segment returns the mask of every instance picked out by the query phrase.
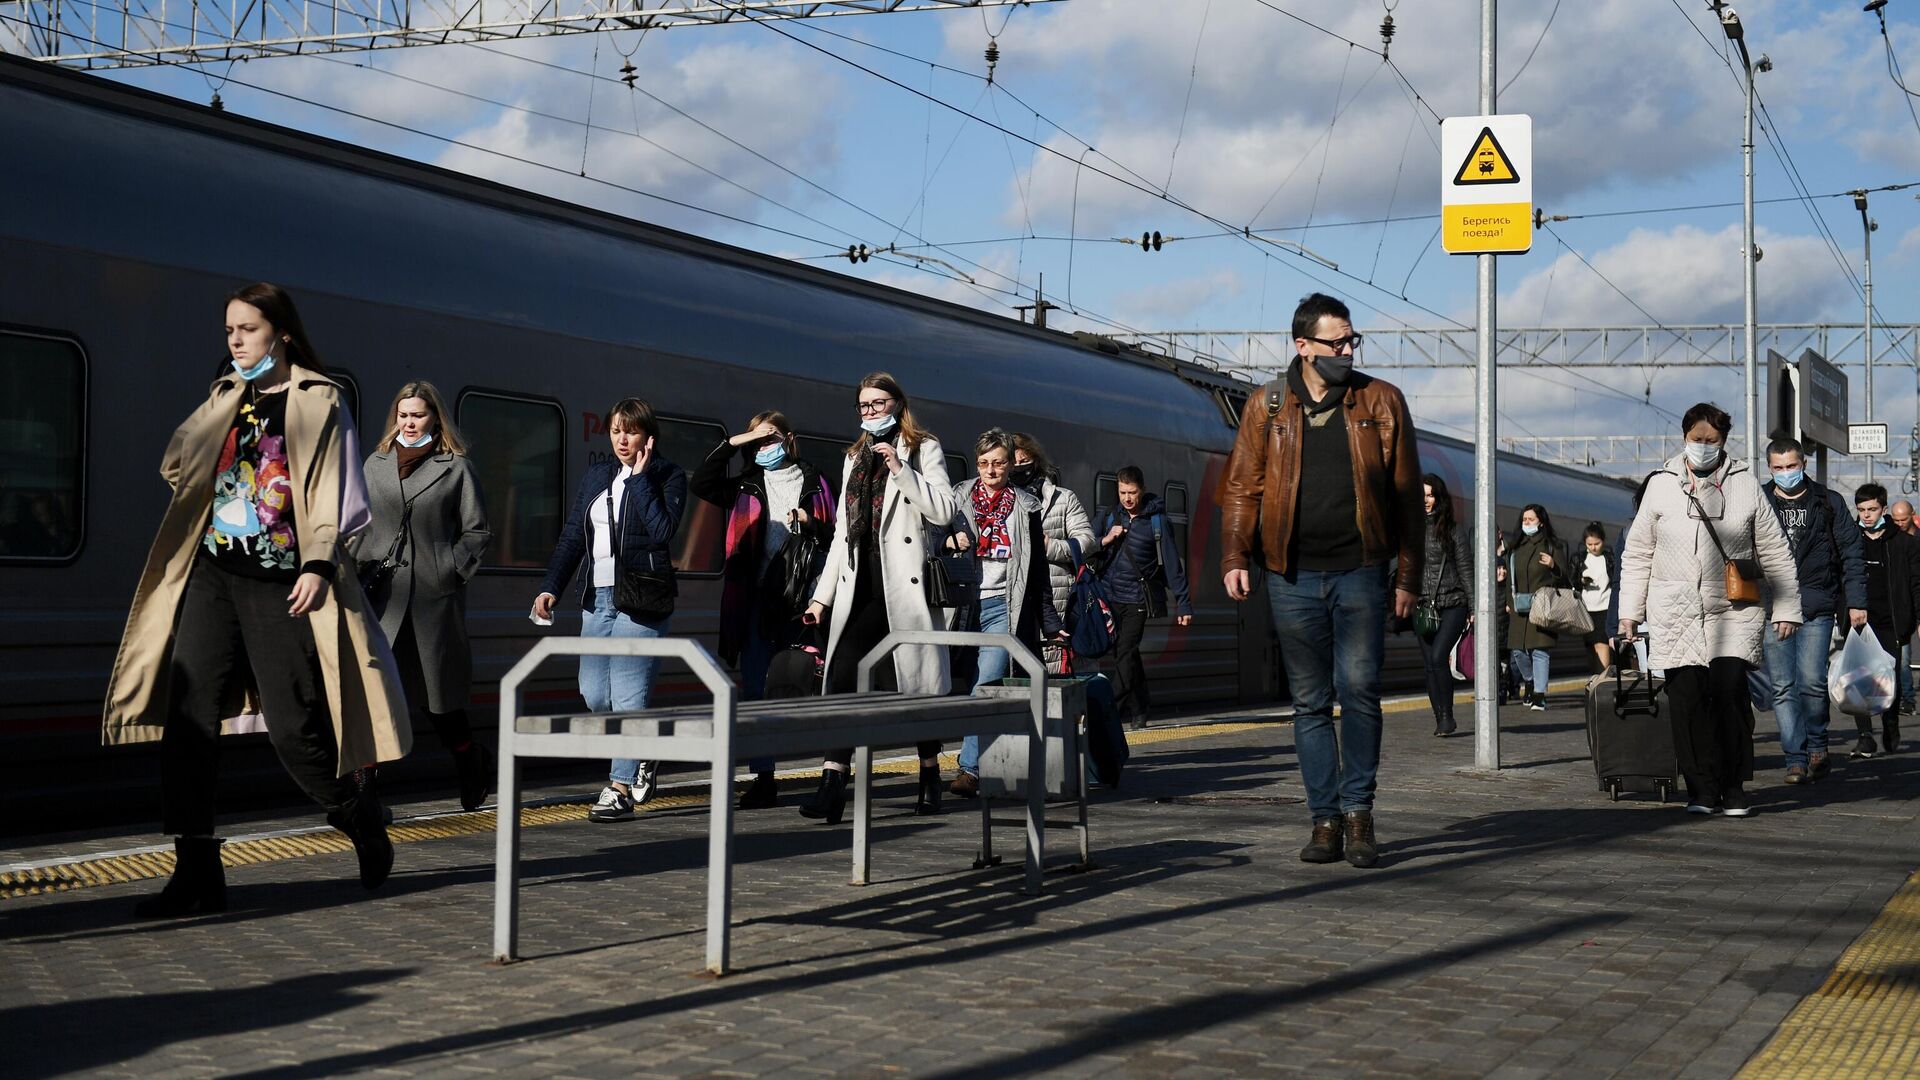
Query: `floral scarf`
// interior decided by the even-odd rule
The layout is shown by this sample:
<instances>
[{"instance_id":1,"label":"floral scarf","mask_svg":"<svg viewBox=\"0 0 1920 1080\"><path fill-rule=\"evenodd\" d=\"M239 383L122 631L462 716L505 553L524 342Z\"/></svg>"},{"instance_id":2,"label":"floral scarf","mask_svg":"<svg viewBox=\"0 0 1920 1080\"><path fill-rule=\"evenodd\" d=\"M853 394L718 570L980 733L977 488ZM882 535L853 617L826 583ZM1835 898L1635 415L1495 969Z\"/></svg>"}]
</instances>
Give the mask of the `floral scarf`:
<instances>
[{"instance_id":1,"label":"floral scarf","mask_svg":"<svg viewBox=\"0 0 1920 1080\"><path fill-rule=\"evenodd\" d=\"M1016 503L1011 486L1004 486L996 490L976 480L971 495L978 536L975 553L977 558L1008 559L1012 558L1012 544L1007 522Z\"/></svg>"},{"instance_id":2,"label":"floral scarf","mask_svg":"<svg viewBox=\"0 0 1920 1080\"><path fill-rule=\"evenodd\" d=\"M857 549L877 542L879 525L883 517L887 470L879 455L869 448L859 453L849 476L844 494L849 544Z\"/></svg>"}]
</instances>

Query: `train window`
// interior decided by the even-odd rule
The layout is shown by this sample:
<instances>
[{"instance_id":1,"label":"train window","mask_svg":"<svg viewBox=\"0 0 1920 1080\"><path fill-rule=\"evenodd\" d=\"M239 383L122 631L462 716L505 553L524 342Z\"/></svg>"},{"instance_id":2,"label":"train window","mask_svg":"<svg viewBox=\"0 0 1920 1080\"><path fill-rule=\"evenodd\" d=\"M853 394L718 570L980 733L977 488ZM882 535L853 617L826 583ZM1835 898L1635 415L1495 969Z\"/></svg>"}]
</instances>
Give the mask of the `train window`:
<instances>
[{"instance_id":1,"label":"train window","mask_svg":"<svg viewBox=\"0 0 1920 1080\"><path fill-rule=\"evenodd\" d=\"M796 439L800 456L805 461L815 467L837 497L846 460L847 439L807 435L798 435Z\"/></svg>"},{"instance_id":2,"label":"train window","mask_svg":"<svg viewBox=\"0 0 1920 1080\"><path fill-rule=\"evenodd\" d=\"M1117 486L1117 476L1112 473L1100 473L1096 475L1095 492L1095 515L1096 521L1103 519L1118 505Z\"/></svg>"},{"instance_id":3,"label":"train window","mask_svg":"<svg viewBox=\"0 0 1920 1080\"><path fill-rule=\"evenodd\" d=\"M66 561L77 555L82 543L85 471L84 466L87 384L86 357L77 342L67 338L22 332L0 331L0 560Z\"/></svg>"},{"instance_id":4,"label":"train window","mask_svg":"<svg viewBox=\"0 0 1920 1080\"><path fill-rule=\"evenodd\" d=\"M329 368L328 375L341 389L347 411L359 433L359 440L363 451L370 451L373 445L384 436L385 413L371 419L377 430L370 432L366 429L367 418L360 412L360 391L357 381L349 372L336 368Z\"/></svg>"},{"instance_id":5,"label":"train window","mask_svg":"<svg viewBox=\"0 0 1920 1080\"><path fill-rule=\"evenodd\" d=\"M956 483L974 477L977 471L973 469L962 455L949 453L944 456L950 482Z\"/></svg>"},{"instance_id":6,"label":"train window","mask_svg":"<svg viewBox=\"0 0 1920 1080\"><path fill-rule=\"evenodd\" d=\"M689 494L672 550L674 564L682 573L702 575L718 574L723 568L725 557L726 511ZM717 422L660 416L661 433L656 450L661 456L691 473L729 433Z\"/></svg>"},{"instance_id":7,"label":"train window","mask_svg":"<svg viewBox=\"0 0 1920 1080\"><path fill-rule=\"evenodd\" d=\"M1183 560L1187 557L1190 519L1188 489L1183 482L1169 482L1166 486L1164 497L1167 519L1175 540L1176 549Z\"/></svg>"},{"instance_id":8,"label":"train window","mask_svg":"<svg viewBox=\"0 0 1920 1080\"><path fill-rule=\"evenodd\" d=\"M464 390L456 405L457 422L469 445L469 457L475 466L492 533L485 564L491 567L538 569L546 567L570 504L565 486L564 415L557 402Z\"/></svg>"}]
</instances>

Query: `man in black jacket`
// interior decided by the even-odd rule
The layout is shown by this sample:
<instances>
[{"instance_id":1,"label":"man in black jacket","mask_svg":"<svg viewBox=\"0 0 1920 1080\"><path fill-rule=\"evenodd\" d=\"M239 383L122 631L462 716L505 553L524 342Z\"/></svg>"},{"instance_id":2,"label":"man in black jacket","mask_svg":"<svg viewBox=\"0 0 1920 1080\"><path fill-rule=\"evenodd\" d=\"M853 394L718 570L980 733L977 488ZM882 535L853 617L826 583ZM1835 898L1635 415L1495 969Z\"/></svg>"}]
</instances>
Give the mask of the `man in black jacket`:
<instances>
[{"instance_id":1,"label":"man in black jacket","mask_svg":"<svg viewBox=\"0 0 1920 1080\"><path fill-rule=\"evenodd\" d=\"M1805 476L1805 451L1796 439L1777 439L1766 448L1772 479L1762 487L1786 536L1796 565L1803 624L1799 632L1784 641L1771 634L1765 637L1766 674L1771 675L1770 702L1777 721L1788 785L1822 779L1829 771L1827 665L1833 630L1844 609L1847 627L1868 625L1867 590L1860 531L1855 527L1842 496Z\"/></svg>"},{"instance_id":2,"label":"man in black jacket","mask_svg":"<svg viewBox=\"0 0 1920 1080\"><path fill-rule=\"evenodd\" d=\"M1888 496L1885 487L1871 482L1856 489L1855 505L1863 538L1863 550L1868 588L1869 624L1883 649L1893 656L1900 656L1900 643L1913 636L1920 613L1920 540L1894 527L1887 513ZM1897 699L1881 716L1885 752L1892 753L1899 747L1899 709ZM1876 752L1870 717L1855 717L1860 737L1851 757L1871 758Z\"/></svg>"},{"instance_id":3,"label":"man in black jacket","mask_svg":"<svg viewBox=\"0 0 1920 1080\"><path fill-rule=\"evenodd\" d=\"M1102 574L1111 601L1116 632L1114 654L1117 667L1114 691L1117 711L1135 731L1145 727L1151 702L1140 647L1147 620L1171 613L1180 627L1191 625L1193 612L1183 563L1165 519L1165 505L1158 495L1144 490L1144 473L1130 464L1117 472L1118 506L1107 514L1098 543L1108 552Z\"/></svg>"}]
</instances>

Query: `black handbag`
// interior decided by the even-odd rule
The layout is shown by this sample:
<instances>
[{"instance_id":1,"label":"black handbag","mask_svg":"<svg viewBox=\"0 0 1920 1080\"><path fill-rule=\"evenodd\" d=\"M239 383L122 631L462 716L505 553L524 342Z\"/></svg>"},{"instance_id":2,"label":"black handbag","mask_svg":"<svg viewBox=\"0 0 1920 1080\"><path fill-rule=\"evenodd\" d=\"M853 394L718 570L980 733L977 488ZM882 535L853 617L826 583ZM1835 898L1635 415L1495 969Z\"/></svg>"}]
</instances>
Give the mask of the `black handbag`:
<instances>
[{"instance_id":1,"label":"black handbag","mask_svg":"<svg viewBox=\"0 0 1920 1080\"><path fill-rule=\"evenodd\" d=\"M809 603L814 585L825 562L825 549L813 527L809 525L790 530L761 583L760 595L763 624L782 625L798 616Z\"/></svg>"},{"instance_id":2,"label":"black handbag","mask_svg":"<svg viewBox=\"0 0 1920 1080\"><path fill-rule=\"evenodd\" d=\"M677 595L677 573L669 558L660 552L659 567L653 566L655 553L646 553L649 565L645 567L630 566L621 551L623 530L612 512L612 496L609 488L609 524L612 534L615 558L614 605L616 610L638 622L652 622L666 618L674 612Z\"/></svg>"},{"instance_id":3,"label":"black handbag","mask_svg":"<svg viewBox=\"0 0 1920 1080\"><path fill-rule=\"evenodd\" d=\"M409 530L413 499L407 499L403 505L403 513L394 539L385 555L379 559L358 560L356 564L356 574L366 595L370 598L384 594L390 587L392 579L399 568L408 565L408 561L401 557Z\"/></svg>"}]
</instances>

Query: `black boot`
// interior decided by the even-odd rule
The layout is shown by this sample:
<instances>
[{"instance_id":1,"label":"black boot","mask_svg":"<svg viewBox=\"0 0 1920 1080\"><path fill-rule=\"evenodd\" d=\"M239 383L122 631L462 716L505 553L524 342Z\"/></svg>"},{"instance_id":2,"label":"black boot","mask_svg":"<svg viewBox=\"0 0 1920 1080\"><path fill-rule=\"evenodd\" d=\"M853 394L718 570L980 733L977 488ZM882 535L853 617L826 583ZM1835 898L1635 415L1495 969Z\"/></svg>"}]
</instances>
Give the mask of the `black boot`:
<instances>
[{"instance_id":1,"label":"black boot","mask_svg":"<svg viewBox=\"0 0 1920 1080\"><path fill-rule=\"evenodd\" d=\"M741 810L754 810L772 808L777 802L778 794L775 774L771 771L756 773L755 777L738 801L737 808Z\"/></svg>"},{"instance_id":2,"label":"black boot","mask_svg":"<svg viewBox=\"0 0 1920 1080\"><path fill-rule=\"evenodd\" d=\"M369 787L344 806L327 814L328 822L352 839L358 860L361 885L368 890L376 889L388 879L394 860L394 850L387 832L383 809L375 792Z\"/></svg>"},{"instance_id":3,"label":"black boot","mask_svg":"<svg viewBox=\"0 0 1920 1080\"><path fill-rule=\"evenodd\" d=\"M493 756L479 742L469 742L462 748L451 751L456 766L460 802L466 812L476 811L484 802L491 790L495 763Z\"/></svg>"},{"instance_id":4,"label":"black boot","mask_svg":"<svg viewBox=\"0 0 1920 1080\"><path fill-rule=\"evenodd\" d=\"M921 815L932 815L941 813L941 770L937 761L930 765L923 762L919 770L919 791L914 813Z\"/></svg>"},{"instance_id":5,"label":"black boot","mask_svg":"<svg viewBox=\"0 0 1920 1080\"><path fill-rule=\"evenodd\" d=\"M1898 714L1889 712L1883 719L1882 726L1882 751L1886 754L1894 754L1900 745L1900 732Z\"/></svg>"},{"instance_id":6,"label":"black boot","mask_svg":"<svg viewBox=\"0 0 1920 1080\"><path fill-rule=\"evenodd\" d=\"M823 768L820 786L812 798L800 807L800 812L803 817L816 820L824 819L827 824L836 825L842 821L846 799L847 771L838 769Z\"/></svg>"},{"instance_id":7,"label":"black boot","mask_svg":"<svg viewBox=\"0 0 1920 1080\"><path fill-rule=\"evenodd\" d=\"M175 838L176 866L173 874L161 892L137 903L133 913L140 918L174 918L188 915L223 912L227 908L224 871L219 855L221 839L213 837L183 837Z\"/></svg>"}]
</instances>

